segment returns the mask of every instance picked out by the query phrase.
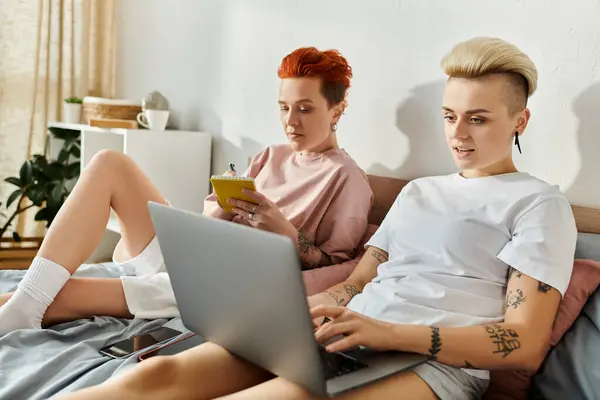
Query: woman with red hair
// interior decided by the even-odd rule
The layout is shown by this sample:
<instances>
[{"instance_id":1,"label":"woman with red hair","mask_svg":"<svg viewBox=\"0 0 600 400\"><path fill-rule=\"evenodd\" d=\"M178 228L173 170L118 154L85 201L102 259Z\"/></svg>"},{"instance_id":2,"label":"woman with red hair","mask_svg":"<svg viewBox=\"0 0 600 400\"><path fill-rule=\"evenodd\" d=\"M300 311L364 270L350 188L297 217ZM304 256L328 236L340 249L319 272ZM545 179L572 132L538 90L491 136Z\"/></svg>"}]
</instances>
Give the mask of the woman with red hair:
<instances>
[{"instance_id":1,"label":"woman with red hair","mask_svg":"<svg viewBox=\"0 0 600 400\"><path fill-rule=\"evenodd\" d=\"M148 201L168 204L158 191L131 159L116 151L102 151L94 156L51 226L35 259L14 293L0 296L0 335L22 328L40 328L43 321L44 325L96 315L148 318L173 317L178 315L175 300L147 206ZM255 203L232 199L227 200L234 207L232 213L225 212L212 194L205 201L204 215L227 220L287 236L294 240L304 269L310 269L346 261L352 257L366 229L372 194L365 174L345 151L339 148L336 135L337 124L346 106L346 97L352 75L351 69L344 57L336 50L320 51L314 48L300 48L287 55L282 61L278 74L281 79L278 101L282 126L288 140L287 144L270 146L253 159L246 173L255 179L257 192L250 193ZM118 278L76 278L70 277L90 255L102 237L111 208L117 213L122 236L113 256L114 261L135 271L135 275Z\"/></svg>"}]
</instances>

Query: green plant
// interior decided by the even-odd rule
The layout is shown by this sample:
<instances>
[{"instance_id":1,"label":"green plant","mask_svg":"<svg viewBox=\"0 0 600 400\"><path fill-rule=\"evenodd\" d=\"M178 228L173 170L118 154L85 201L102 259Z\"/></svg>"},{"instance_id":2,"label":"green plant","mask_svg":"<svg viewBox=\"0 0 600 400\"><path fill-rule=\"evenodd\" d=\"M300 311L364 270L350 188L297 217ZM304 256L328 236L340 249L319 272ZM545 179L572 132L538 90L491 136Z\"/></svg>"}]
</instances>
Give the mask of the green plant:
<instances>
[{"instance_id":1,"label":"green plant","mask_svg":"<svg viewBox=\"0 0 600 400\"><path fill-rule=\"evenodd\" d=\"M67 103L76 104L81 104L83 103L83 99L79 97L68 97L70 98L66 98L63 100Z\"/></svg>"},{"instance_id":2,"label":"green plant","mask_svg":"<svg viewBox=\"0 0 600 400\"><path fill-rule=\"evenodd\" d=\"M48 160L48 145L44 154L36 154L22 164L18 176L9 177L4 180L17 187L8 197L5 204L7 210L16 200L16 209L8 217L3 214L5 221L0 228L0 237L2 237L11 226L17 216L28 209L34 207L41 207L35 216L35 221L46 221L46 227L49 227L70 192L68 183L79 176L80 168L80 161L72 161L72 157L78 159L80 155L80 131L52 127L48 129L55 138L64 140L63 145L56 160ZM13 235L14 240L21 241L16 231ZM32 204L22 205L24 199L28 199Z\"/></svg>"}]
</instances>

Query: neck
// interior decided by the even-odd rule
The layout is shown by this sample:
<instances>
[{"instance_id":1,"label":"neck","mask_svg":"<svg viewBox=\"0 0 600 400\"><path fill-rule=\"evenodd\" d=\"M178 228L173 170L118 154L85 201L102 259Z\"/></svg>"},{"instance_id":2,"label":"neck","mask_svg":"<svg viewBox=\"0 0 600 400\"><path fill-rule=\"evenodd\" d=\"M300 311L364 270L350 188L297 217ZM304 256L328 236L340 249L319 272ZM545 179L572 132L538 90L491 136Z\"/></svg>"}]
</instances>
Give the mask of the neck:
<instances>
[{"instance_id":1,"label":"neck","mask_svg":"<svg viewBox=\"0 0 600 400\"><path fill-rule=\"evenodd\" d=\"M510 157L497 163L491 165L484 168L469 170L465 170L460 173L465 178L477 178L502 174L518 172L516 167L513 162L511 157Z\"/></svg>"},{"instance_id":2,"label":"neck","mask_svg":"<svg viewBox=\"0 0 600 400\"><path fill-rule=\"evenodd\" d=\"M331 132L331 133L325 141L318 145L310 149L300 151L301 154L320 154L335 148L338 148L338 144L337 139L335 132Z\"/></svg>"}]
</instances>

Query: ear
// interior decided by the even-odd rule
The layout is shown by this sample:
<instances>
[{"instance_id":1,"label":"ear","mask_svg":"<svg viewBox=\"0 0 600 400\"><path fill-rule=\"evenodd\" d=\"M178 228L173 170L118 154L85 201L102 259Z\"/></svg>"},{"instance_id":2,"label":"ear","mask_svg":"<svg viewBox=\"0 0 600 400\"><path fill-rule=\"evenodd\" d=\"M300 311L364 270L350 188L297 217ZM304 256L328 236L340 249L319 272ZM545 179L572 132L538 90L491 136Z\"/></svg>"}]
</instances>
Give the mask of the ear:
<instances>
[{"instance_id":1,"label":"ear","mask_svg":"<svg viewBox=\"0 0 600 400\"><path fill-rule=\"evenodd\" d=\"M346 101L344 100L333 106L333 112L334 110L333 118L333 122L336 123L338 122L346 107Z\"/></svg>"},{"instance_id":2,"label":"ear","mask_svg":"<svg viewBox=\"0 0 600 400\"><path fill-rule=\"evenodd\" d=\"M514 130L519 132L519 135L522 135L526 128L528 124L531 114L529 108L525 108L517 114L516 125Z\"/></svg>"}]
</instances>

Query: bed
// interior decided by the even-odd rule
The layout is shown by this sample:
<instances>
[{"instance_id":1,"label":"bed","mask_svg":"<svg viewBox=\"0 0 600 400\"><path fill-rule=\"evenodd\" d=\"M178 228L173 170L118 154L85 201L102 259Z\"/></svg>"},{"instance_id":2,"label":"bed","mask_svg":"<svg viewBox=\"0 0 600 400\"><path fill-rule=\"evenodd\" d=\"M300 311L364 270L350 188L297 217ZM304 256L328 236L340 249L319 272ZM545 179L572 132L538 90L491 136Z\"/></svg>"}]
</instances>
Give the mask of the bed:
<instances>
[{"instance_id":1,"label":"bed","mask_svg":"<svg viewBox=\"0 0 600 400\"><path fill-rule=\"evenodd\" d=\"M100 354L98 349L136 334L161 326L166 326L180 330L184 335L187 331L178 318L170 320L131 320L106 317L95 317L57 325L45 330L22 330L0 337L0 399L45 399L62 392L68 392L101 383L111 377L119 374L135 365L137 361L137 353L125 359L111 359ZM379 225L398 193L407 181L398 179L370 176L370 183L375 195L375 199L369 221L372 226ZM598 251L600 261L600 210L585 207L573 206L579 231L588 233L585 237L591 244L585 248L592 252ZM305 274L305 282L311 282L312 291L320 290L319 286L329 286L344 279L352 271L353 263L346 265L324 268ZM82 266L75 276L96 277L118 277L129 273L112 263L103 263ZM13 291L25 271L0 271L0 293Z\"/></svg>"}]
</instances>

